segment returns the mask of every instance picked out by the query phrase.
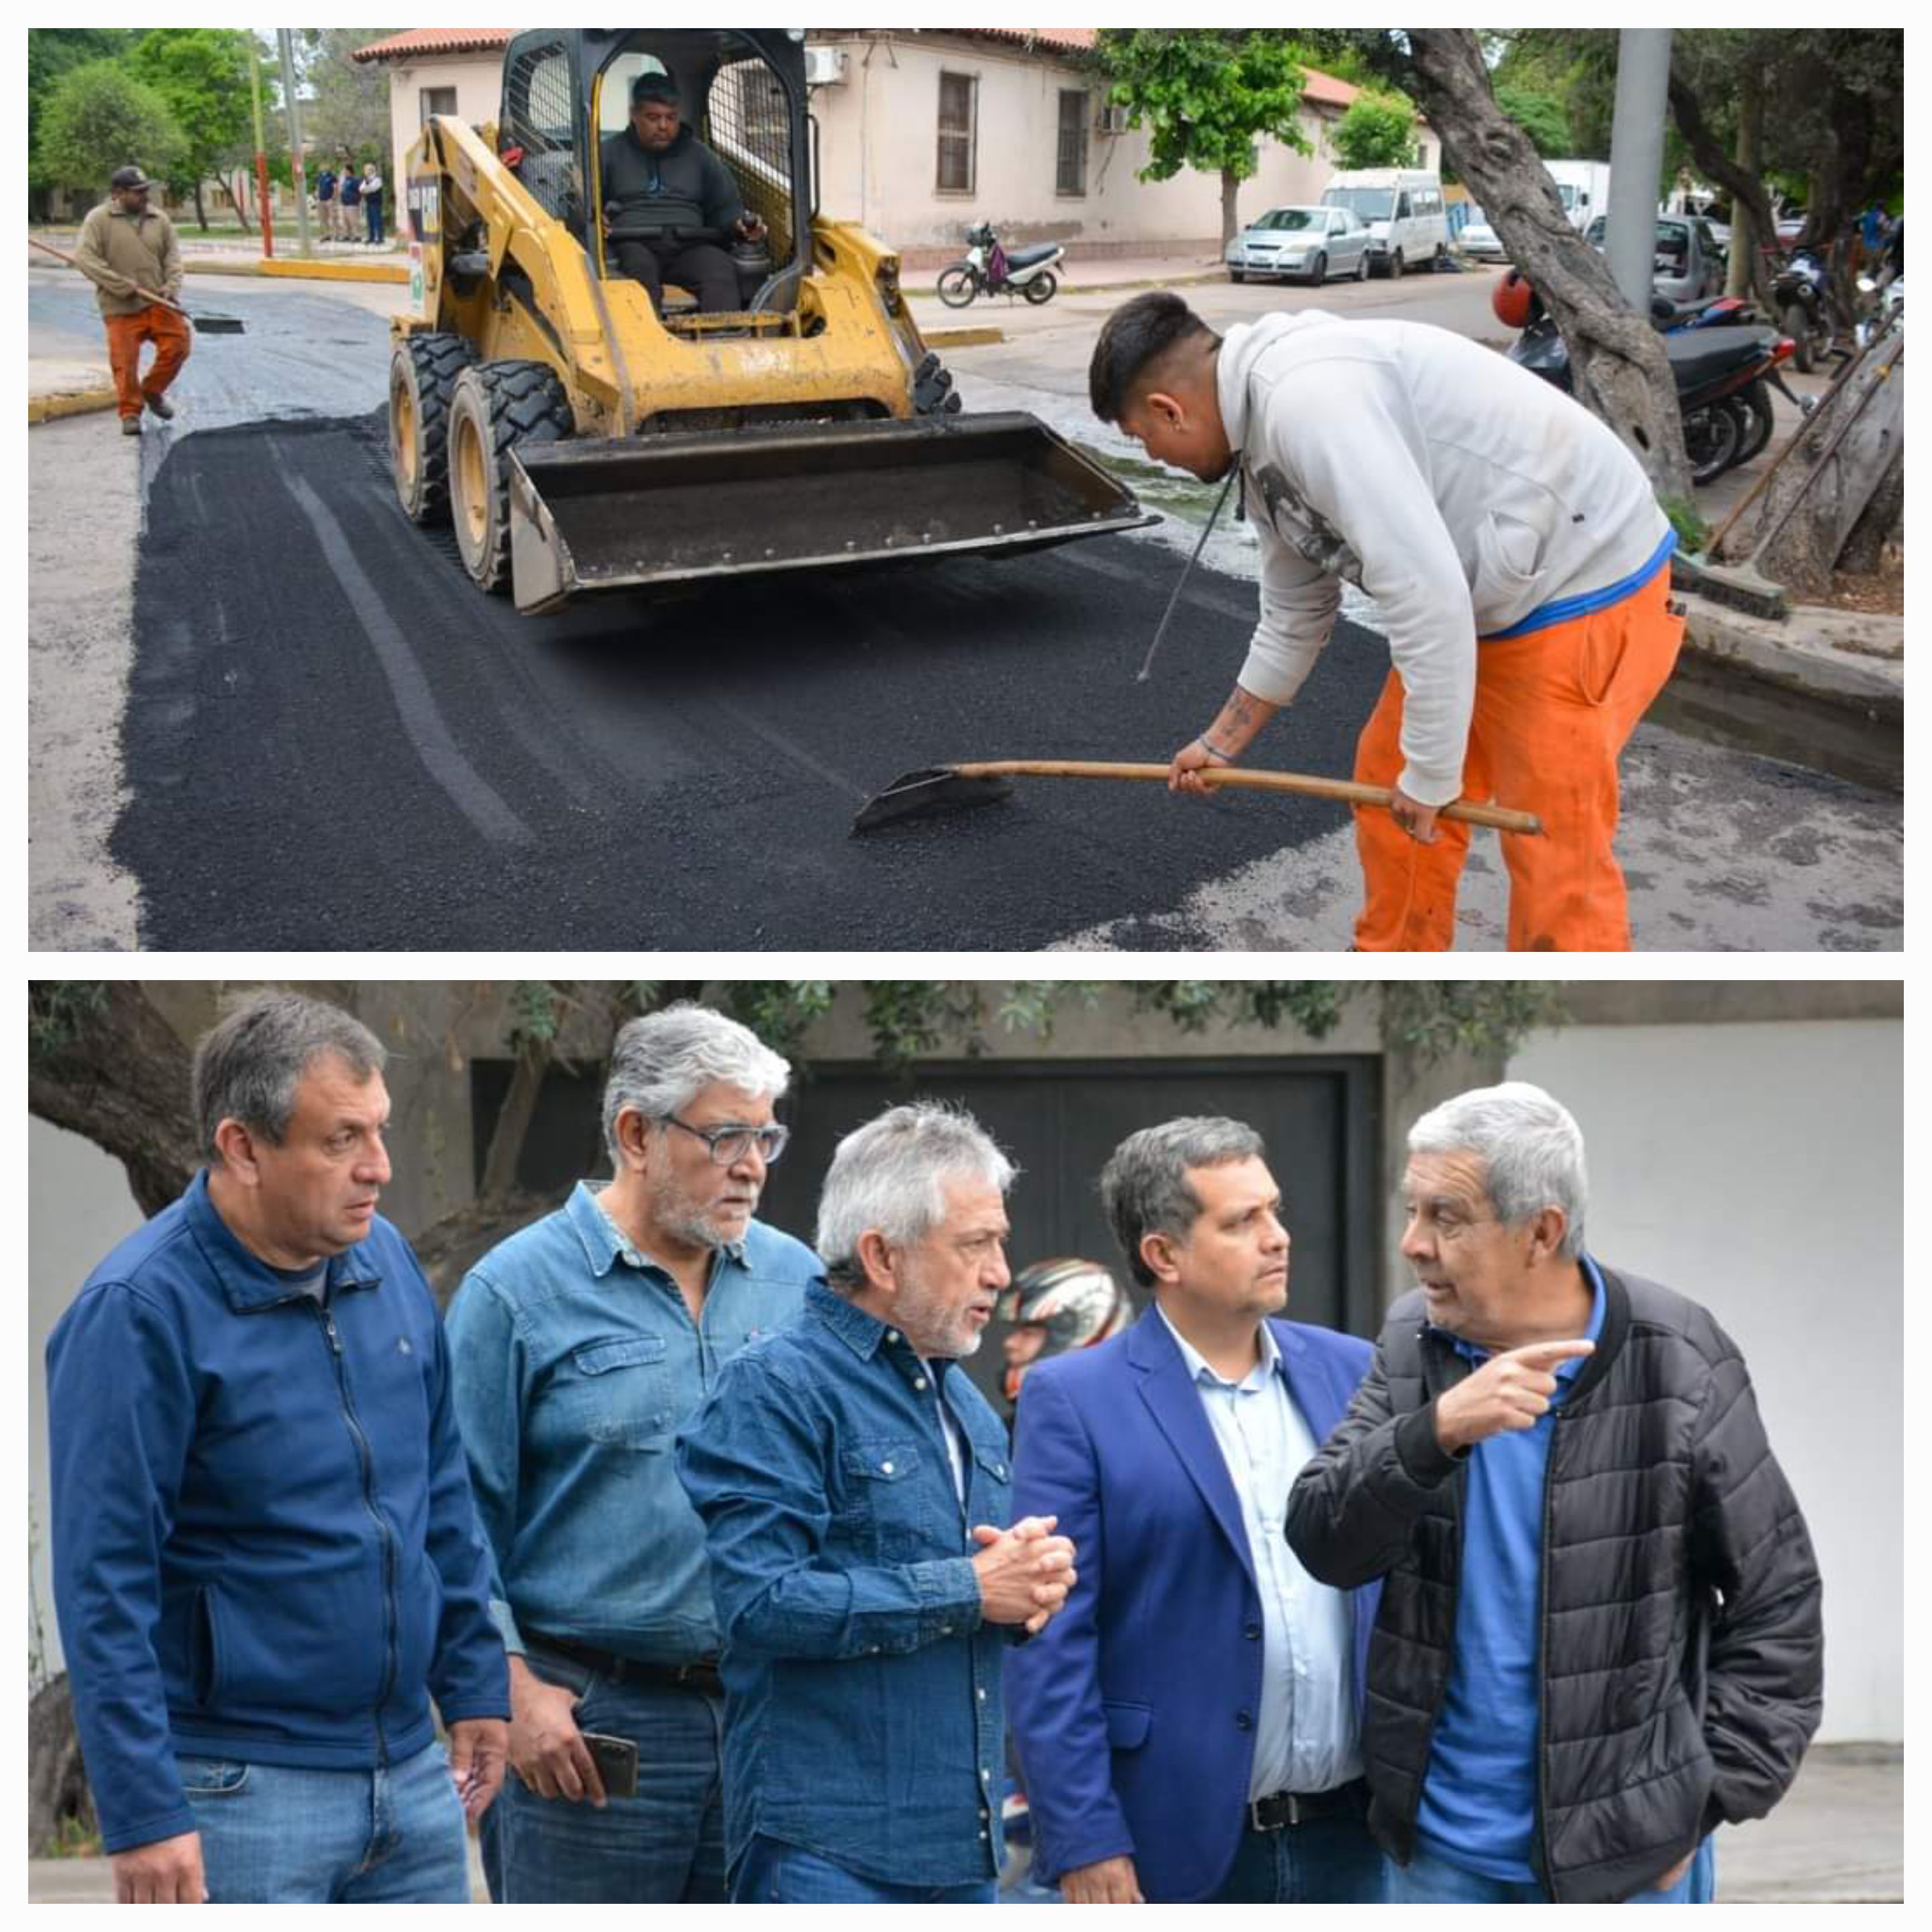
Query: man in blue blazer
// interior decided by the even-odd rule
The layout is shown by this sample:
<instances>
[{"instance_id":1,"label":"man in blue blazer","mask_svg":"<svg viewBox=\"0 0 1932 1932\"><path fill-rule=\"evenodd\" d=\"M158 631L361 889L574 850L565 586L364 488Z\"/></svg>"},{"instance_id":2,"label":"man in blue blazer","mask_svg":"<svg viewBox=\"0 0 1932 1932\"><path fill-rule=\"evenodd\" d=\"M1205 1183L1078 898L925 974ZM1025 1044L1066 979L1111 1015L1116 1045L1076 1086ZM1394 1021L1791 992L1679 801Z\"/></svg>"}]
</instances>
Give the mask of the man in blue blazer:
<instances>
[{"instance_id":1,"label":"man in blue blazer","mask_svg":"<svg viewBox=\"0 0 1932 1932\"><path fill-rule=\"evenodd\" d=\"M1361 1340L1274 1318L1286 1304L1289 1241L1259 1136L1232 1120L1180 1119L1134 1134L1116 1150L1100 1180L1103 1203L1132 1270L1155 1303L1127 1332L1102 1346L1040 1364L1028 1376L1018 1407L1015 1511L1053 1515L1076 1547L1078 1581L1058 1618L1007 1660L1008 1706L1034 1826L1034 1872L1072 1902L1379 1900L1382 1862L1366 1828L1358 1707L1376 1593L1329 1589L1307 1575L1286 1541L1285 1510L1293 1480L1344 1413L1371 1358Z\"/></svg>"}]
</instances>

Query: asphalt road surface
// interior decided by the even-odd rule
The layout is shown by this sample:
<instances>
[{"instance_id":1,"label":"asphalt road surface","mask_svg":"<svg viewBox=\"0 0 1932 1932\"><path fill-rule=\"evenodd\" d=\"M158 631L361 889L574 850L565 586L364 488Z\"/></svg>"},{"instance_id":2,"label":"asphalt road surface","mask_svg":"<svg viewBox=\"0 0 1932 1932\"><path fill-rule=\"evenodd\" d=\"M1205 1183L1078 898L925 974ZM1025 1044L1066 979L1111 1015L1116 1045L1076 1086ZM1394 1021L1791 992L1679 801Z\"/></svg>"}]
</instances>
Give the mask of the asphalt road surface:
<instances>
[{"instance_id":1,"label":"asphalt road surface","mask_svg":"<svg viewBox=\"0 0 1932 1932\"><path fill-rule=\"evenodd\" d=\"M197 282L191 296L248 320L246 336L202 338L177 389L178 420L128 448L103 418L35 431L35 460L104 464L140 462L145 485L112 858L138 885L140 944L170 950L903 950L1332 946L1345 944L1355 886L1346 814L1312 800L1173 799L1159 787L1028 779L1004 805L852 838L853 812L902 770L974 758L1046 756L1160 760L1214 715L1241 661L1254 607L1234 532L1196 577L1150 684L1133 678L1192 534L1184 522L995 564L982 560L715 590L669 603L616 596L535 619L474 590L448 544L406 521L388 483L382 410L390 296ZM1640 944L1674 947L1881 947L1898 943L1896 802L1648 728L1634 755L1627 834ZM1344 622L1298 704L1271 728L1258 764L1343 774L1388 661L1374 629ZM957 358L970 406L1035 389L1054 358L1040 339L1010 368L986 350ZM1465 943L1499 943L1501 872L1486 834L1472 853ZM31 332L98 340L85 294L44 284L30 295ZM63 552L88 554L94 537L79 529L35 532L36 593ZM1066 396L1037 390L1042 410L1064 418Z\"/></svg>"}]
</instances>

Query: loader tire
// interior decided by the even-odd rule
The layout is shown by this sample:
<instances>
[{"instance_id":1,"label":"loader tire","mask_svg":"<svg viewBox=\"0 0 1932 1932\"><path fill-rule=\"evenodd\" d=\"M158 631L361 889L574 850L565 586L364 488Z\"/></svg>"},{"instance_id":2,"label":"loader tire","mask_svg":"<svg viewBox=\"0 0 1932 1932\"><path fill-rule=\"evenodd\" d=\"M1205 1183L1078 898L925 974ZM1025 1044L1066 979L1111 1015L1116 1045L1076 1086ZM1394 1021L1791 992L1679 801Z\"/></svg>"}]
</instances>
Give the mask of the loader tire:
<instances>
[{"instance_id":1,"label":"loader tire","mask_svg":"<svg viewBox=\"0 0 1932 1932\"><path fill-rule=\"evenodd\" d=\"M454 383L461 370L476 360L476 349L464 337L449 333L421 333L406 338L392 353L389 394L389 434L392 475L402 508L412 522L426 526L448 520L447 440L448 411Z\"/></svg>"},{"instance_id":2,"label":"loader tire","mask_svg":"<svg viewBox=\"0 0 1932 1932\"><path fill-rule=\"evenodd\" d=\"M518 444L566 440L574 432L574 417L566 392L548 364L531 361L476 362L460 370L454 385L448 418L448 476L452 520L460 555L472 578L488 592L507 592L510 581L509 455Z\"/></svg>"}]
</instances>

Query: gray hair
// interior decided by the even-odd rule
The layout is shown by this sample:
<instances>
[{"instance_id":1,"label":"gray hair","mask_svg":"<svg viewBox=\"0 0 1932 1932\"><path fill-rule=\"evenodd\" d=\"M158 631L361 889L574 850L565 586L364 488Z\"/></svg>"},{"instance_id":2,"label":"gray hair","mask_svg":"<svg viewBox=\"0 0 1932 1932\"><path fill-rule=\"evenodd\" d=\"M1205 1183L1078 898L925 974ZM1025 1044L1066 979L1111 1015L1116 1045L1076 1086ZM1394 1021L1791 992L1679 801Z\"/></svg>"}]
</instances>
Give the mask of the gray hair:
<instances>
[{"instance_id":1,"label":"gray hair","mask_svg":"<svg viewBox=\"0 0 1932 1932\"><path fill-rule=\"evenodd\" d=\"M844 1293L862 1286L866 1277L857 1252L862 1236L875 1230L890 1245L902 1249L916 1244L946 1217L946 1183L950 1180L974 1180L1007 1192L1017 1171L1009 1158L968 1112L941 1102L919 1102L896 1106L844 1136L836 1149L821 1190L814 1243L832 1286Z\"/></svg>"},{"instance_id":2,"label":"gray hair","mask_svg":"<svg viewBox=\"0 0 1932 1932\"><path fill-rule=\"evenodd\" d=\"M1504 1225L1519 1227L1550 1206L1562 1210L1567 1223L1560 1253L1574 1259L1582 1246L1588 1187L1582 1136L1574 1117L1547 1093L1528 1082L1510 1082L1466 1092L1442 1103L1421 1117L1408 1131L1408 1145L1411 1154L1471 1154L1482 1160L1487 1198Z\"/></svg>"},{"instance_id":3,"label":"gray hair","mask_svg":"<svg viewBox=\"0 0 1932 1932\"><path fill-rule=\"evenodd\" d=\"M616 1128L619 1114L632 1108L654 1122L681 1112L709 1084L722 1084L776 1100L784 1093L790 1076L790 1065L742 1024L712 1009L689 1002L681 1002L629 1022L617 1034L612 1049L602 1107L603 1132L614 1168L620 1166Z\"/></svg>"},{"instance_id":4,"label":"gray hair","mask_svg":"<svg viewBox=\"0 0 1932 1932\"><path fill-rule=\"evenodd\" d=\"M234 1006L198 1042L192 1063L192 1090L199 1139L205 1155L218 1162L221 1157L214 1136L221 1121L232 1118L274 1144L281 1144L293 1112L299 1082L310 1064L320 1056L334 1055L343 1061L357 1079L364 1081L383 1070L388 1050L366 1025L338 1007L295 992L272 991L254 994Z\"/></svg>"},{"instance_id":5,"label":"gray hair","mask_svg":"<svg viewBox=\"0 0 1932 1932\"><path fill-rule=\"evenodd\" d=\"M1184 1117L1138 1131L1122 1142L1109 1159L1100 1178L1102 1207L1138 1284L1151 1288L1156 1280L1139 1252L1144 1237L1156 1232L1184 1240L1202 1206L1188 1180L1189 1170L1262 1157L1265 1148L1259 1134L1244 1124L1222 1117Z\"/></svg>"}]
</instances>

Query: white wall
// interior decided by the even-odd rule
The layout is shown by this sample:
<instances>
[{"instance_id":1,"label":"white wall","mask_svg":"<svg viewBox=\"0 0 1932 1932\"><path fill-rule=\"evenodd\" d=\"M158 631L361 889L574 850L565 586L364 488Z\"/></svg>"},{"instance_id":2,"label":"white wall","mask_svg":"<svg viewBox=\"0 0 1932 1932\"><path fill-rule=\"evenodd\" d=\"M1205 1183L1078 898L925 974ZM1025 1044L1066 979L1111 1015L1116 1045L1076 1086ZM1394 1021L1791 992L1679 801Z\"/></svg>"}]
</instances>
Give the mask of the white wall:
<instances>
[{"instance_id":1,"label":"white wall","mask_svg":"<svg viewBox=\"0 0 1932 1932\"><path fill-rule=\"evenodd\" d=\"M1592 1186L1588 1240L1593 1253L1685 1292L1710 1309L1746 1356L1772 1443L1804 1509L1825 1578L1826 1704L1820 1739L1903 1741L1903 1028L1894 1021L1764 1024L1579 1027L1538 1037L1512 1060L1510 1075L1544 1085L1574 1112L1586 1136Z\"/></svg>"},{"instance_id":2,"label":"white wall","mask_svg":"<svg viewBox=\"0 0 1932 1932\"><path fill-rule=\"evenodd\" d=\"M44 1354L47 1337L88 1274L117 1243L140 1226L144 1219L130 1192L122 1166L86 1140L30 1117L27 1124L30 1184L28 1313L28 1488L34 1543L30 1588L39 1607L49 1670L64 1667L52 1607L48 1546L50 1516Z\"/></svg>"}]
</instances>

